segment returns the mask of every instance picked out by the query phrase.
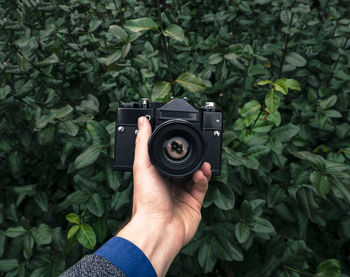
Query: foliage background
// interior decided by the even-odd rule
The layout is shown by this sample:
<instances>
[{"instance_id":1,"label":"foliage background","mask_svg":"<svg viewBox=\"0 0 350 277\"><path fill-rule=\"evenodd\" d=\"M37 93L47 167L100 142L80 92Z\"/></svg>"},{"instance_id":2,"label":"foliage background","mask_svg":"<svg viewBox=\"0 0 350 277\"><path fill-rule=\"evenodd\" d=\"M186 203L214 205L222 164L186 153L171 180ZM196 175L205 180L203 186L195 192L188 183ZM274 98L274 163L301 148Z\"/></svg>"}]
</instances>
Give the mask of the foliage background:
<instances>
[{"instance_id":1,"label":"foliage background","mask_svg":"<svg viewBox=\"0 0 350 277\"><path fill-rule=\"evenodd\" d=\"M346 0L253 0L195 1L172 0L161 1L111 0L20 0L0 0L0 231L0 276L56 276L108 239L130 215L132 184L131 173L117 173L112 170L116 107L122 102L137 101L146 96L155 100L168 101L171 93L178 97L186 96L193 105L198 107L208 100L215 100L224 112L225 128L223 159L223 175L211 181L203 212L203 220L195 238L177 257L169 272L169 276L337 276L350 276L350 54L350 2ZM272 91L266 86L256 86L258 80L296 79L301 85L301 91L292 90L286 95L288 88L299 89L295 81L279 80ZM141 22L132 19L149 18Z\"/></svg>"}]
</instances>

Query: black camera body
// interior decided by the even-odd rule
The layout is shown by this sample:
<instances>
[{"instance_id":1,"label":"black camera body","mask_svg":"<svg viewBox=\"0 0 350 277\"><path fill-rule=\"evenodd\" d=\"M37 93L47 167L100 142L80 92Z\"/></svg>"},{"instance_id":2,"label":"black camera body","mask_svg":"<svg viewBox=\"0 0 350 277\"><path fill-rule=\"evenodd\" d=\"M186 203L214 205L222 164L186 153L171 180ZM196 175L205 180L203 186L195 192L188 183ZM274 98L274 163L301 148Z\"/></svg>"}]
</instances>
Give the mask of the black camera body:
<instances>
[{"instance_id":1,"label":"black camera body","mask_svg":"<svg viewBox=\"0 0 350 277\"><path fill-rule=\"evenodd\" d=\"M215 102L207 102L203 107L198 110L189 104L185 98L175 98L167 103L149 102L147 98L143 98L141 105L134 103L125 103L120 106L117 111L116 135L115 140L115 161L114 166L115 170L132 170L134 158L135 142L137 134L137 122L139 117L143 116L148 119L152 127L152 134L148 144L148 149L151 162L157 169L161 173L167 176L177 178L187 177L193 175L202 165L206 161L210 163L213 175L220 175L221 169L222 133L222 113L216 107Z\"/></svg>"}]
</instances>

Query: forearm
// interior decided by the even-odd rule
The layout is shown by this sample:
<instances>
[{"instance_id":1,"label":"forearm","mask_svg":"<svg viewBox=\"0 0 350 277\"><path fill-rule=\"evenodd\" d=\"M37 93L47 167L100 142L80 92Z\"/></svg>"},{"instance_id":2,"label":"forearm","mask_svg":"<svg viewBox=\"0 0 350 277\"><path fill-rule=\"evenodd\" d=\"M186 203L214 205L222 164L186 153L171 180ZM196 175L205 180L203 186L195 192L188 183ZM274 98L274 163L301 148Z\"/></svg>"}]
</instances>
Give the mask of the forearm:
<instances>
[{"instance_id":1,"label":"forearm","mask_svg":"<svg viewBox=\"0 0 350 277\"><path fill-rule=\"evenodd\" d=\"M140 248L150 261L159 277L164 276L168 270L174 258L181 249L181 243L173 243L177 241L175 230L170 230L165 222L161 222L157 220L152 220L141 216L135 215L132 219L117 235L117 236L128 240Z\"/></svg>"}]
</instances>

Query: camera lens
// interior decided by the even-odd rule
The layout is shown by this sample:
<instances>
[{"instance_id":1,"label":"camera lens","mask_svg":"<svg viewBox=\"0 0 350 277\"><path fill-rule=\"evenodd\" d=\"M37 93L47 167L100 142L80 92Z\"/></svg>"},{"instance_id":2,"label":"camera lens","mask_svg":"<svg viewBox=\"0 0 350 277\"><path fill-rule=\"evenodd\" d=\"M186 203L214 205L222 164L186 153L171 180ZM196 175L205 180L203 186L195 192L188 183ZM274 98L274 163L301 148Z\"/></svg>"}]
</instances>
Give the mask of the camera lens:
<instances>
[{"instance_id":1,"label":"camera lens","mask_svg":"<svg viewBox=\"0 0 350 277\"><path fill-rule=\"evenodd\" d=\"M203 164L206 150L206 144L202 132L193 124L187 121L179 119L172 120L169 120L159 125L153 132L149 142L149 155L152 163L158 170L161 173L168 176L178 178L189 176L193 174Z\"/></svg>"},{"instance_id":2,"label":"camera lens","mask_svg":"<svg viewBox=\"0 0 350 277\"><path fill-rule=\"evenodd\" d=\"M164 141L163 149L168 157L173 160L177 161L181 160L185 158L189 152L189 145L186 139L185 139L181 137L173 137Z\"/></svg>"}]
</instances>

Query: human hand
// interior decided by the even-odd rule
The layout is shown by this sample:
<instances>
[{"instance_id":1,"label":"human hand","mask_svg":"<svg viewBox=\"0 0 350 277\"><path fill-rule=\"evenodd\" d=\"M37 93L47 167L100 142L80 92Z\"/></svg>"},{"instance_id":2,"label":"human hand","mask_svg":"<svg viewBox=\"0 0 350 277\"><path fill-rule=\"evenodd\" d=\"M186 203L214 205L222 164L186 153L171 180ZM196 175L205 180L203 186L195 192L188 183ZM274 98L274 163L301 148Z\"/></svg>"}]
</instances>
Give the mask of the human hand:
<instances>
[{"instance_id":1,"label":"human hand","mask_svg":"<svg viewBox=\"0 0 350 277\"><path fill-rule=\"evenodd\" d=\"M191 240L197 230L201 217L201 208L211 175L211 169L209 163L204 163L202 167L192 177L192 179L182 186L178 184L171 183L168 179L161 175L151 163L148 154L148 141L152 132L150 124L146 118L142 117L138 119L138 134L136 139L135 152L135 156L133 168L134 180L134 190L132 220L116 235L129 240L139 247L149 259L159 276L164 276L168 269L172 261L183 246Z\"/></svg>"}]
</instances>

